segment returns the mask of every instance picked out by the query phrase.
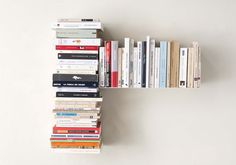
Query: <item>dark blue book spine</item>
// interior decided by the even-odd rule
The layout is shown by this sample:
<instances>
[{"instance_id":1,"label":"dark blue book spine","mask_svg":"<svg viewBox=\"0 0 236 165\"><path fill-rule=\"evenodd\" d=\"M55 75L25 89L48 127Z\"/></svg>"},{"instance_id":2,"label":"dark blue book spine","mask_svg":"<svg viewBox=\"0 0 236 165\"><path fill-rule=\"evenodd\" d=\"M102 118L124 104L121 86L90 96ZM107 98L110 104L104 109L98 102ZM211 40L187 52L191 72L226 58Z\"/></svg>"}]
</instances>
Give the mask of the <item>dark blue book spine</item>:
<instances>
[{"instance_id":1,"label":"dark blue book spine","mask_svg":"<svg viewBox=\"0 0 236 165\"><path fill-rule=\"evenodd\" d=\"M142 71L142 84L141 82L142 86L142 87L146 87L146 41L143 41L142 44L142 68L141 66L142 70L141 73Z\"/></svg>"}]
</instances>

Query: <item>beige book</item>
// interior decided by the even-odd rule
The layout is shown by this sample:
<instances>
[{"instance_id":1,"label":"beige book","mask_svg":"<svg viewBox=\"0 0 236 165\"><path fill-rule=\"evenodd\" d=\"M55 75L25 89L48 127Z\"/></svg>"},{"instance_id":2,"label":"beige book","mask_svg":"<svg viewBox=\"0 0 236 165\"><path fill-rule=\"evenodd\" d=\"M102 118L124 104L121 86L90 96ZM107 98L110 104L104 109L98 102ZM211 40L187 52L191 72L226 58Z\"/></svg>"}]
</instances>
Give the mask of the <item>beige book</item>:
<instances>
[{"instance_id":1,"label":"beige book","mask_svg":"<svg viewBox=\"0 0 236 165\"><path fill-rule=\"evenodd\" d=\"M188 69L187 78L187 88L193 88L193 48L188 48L188 67L187 71Z\"/></svg>"},{"instance_id":2,"label":"beige book","mask_svg":"<svg viewBox=\"0 0 236 165\"><path fill-rule=\"evenodd\" d=\"M198 88L200 87L200 83L201 69L201 63L199 47L198 42L194 42L192 43L193 45L193 86L194 88Z\"/></svg>"},{"instance_id":3,"label":"beige book","mask_svg":"<svg viewBox=\"0 0 236 165\"><path fill-rule=\"evenodd\" d=\"M166 87L169 88L170 88L170 84L171 72L171 42L168 42L167 49L167 77L166 84L167 82Z\"/></svg>"},{"instance_id":4,"label":"beige book","mask_svg":"<svg viewBox=\"0 0 236 165\"><path fill-rule=\"evenodd\" d=\"M179 58L180 44L178 42L172 41L170 45L170 87L172 88L176 88L178 87L179 79Z\"/></svg>"}]
</instances>

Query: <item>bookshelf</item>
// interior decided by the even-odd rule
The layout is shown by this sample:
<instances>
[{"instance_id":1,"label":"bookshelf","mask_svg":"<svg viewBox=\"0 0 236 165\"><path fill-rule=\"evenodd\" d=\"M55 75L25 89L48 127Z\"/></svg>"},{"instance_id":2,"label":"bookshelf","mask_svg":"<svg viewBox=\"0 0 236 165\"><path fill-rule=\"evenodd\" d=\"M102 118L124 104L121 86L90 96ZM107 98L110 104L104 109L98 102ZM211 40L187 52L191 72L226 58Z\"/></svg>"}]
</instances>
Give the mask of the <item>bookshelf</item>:
<instances>
[{"instance_id":1,"label":"bookshelf","mask_svg":"<svg viewBox=\"0 0 236 165\"><path fill-rule=\"evenodd\" d=\"M101 136L101 121L102 105L103 99L100 93L101 89L133 89L178 88L199 88L201 83L200 79L201 75L201 58L200 48L198 42L193 42L190 47L181 47L180 43L176 41L156 41L148 35L143 41L135 41L131 38L124 38L124 47L120 47L118 41L103 40L102 34L103 32L103 25L99 20L89 19L60 19L52 26L56 33L56 38L57 66L56 73L53 74L53 87L57 87L55 102L55 106L53 110L55 121L51 137L51 146L53 151L62 152L87 153L100 153L102 141Z\"/></svg>"}]
</instances>

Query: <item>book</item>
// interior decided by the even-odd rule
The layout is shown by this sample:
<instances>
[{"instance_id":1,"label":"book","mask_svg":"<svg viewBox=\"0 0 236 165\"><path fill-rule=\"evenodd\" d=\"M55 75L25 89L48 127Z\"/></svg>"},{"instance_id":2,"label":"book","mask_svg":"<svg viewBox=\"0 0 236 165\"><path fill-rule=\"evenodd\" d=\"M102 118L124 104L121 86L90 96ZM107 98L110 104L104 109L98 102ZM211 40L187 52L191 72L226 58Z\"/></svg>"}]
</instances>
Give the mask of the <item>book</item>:
<instances>
[{"instance_id":1,"label":"book","mask_svg":"<svg viewBox=\"0 0 236 165\"><path fill-rule=\"evenodd\" d=\"M98 82L98 75L93 75L77 74L53 74L53 81L62 81L77 82Z\"/></svg>"},{"instance_id":2,"label":"book","mask_svg":"<svg viewBox=\"0 0 236 165\"><path fill-rule=\"evenodd\" d=\"M194 64L193 69L193 73L194 79L193 77L194 81L193 79L194 83L193 81L194 85L194 88L198 88L200 87L201 79L201 55L199 45L197 42L194 42L192 43L193 47L193 58Z\"/></svg>"},{"instance_id":3,"label":"book","mask_svg":"<svg viewBox=\"0 0 236 165\"><path fill-rule=\"evenodd\" d=\"M105 87L105 49L104 47L100 47L99 52L99 86L101 87Z\"/></svg>"},{"instance_id":4,"label":"book","mask_svg":"<svg viewBox=\"0 0 236 165\"><path fill-rule=\"evenodd\" d=\"M57 30L56 31L56 38L100 38L102 35L102 31L94 29L59 29Z\"/></svg>"},{"instance_id":5,"label":"book","mask_svg":"<svg viewBox=\"0 0 236 165\"><path fill-rule=\"evenodd\" d=\"M61 29L96 29L103 30L103 27L101 22L92 22L88 21L90 22L59 22L53 23L52 28L52 29L56 30Z\"/></svg>"},{"instance_id":6,"label":"book","mask_svg":"<svg viewBox=\"0 0 236 165\"><path fill-rule=\"evenodd\" d=\"M188 48L188 63L187 61L188 65L188 67L187 71L188 69L187 78L187 87L189 88L193 88L194 86L194 84L193 79L194 81L193 72L193 68L194 64L193 57L193 48Z\"/></svg>"},{"instance_id":7,"label":"book","mask_svg":"<svg viewBox=\"0 0 236 165\"><path fill-rule=\"evenodd\" d=\"M175 88L179 87L179 62L180 54L179 56L180 52L180 45L179 43L175 41L171 41L170 46L171 47L170 50L170 86L171 88Z\"/></svg>"},{"instance_id":8,"label":"book","mask_svg":"<svg viewBox=\"0 0 236 165\"><path fill-rule=\"evenodd\" d=\"M95 39L81 39L73 38L69 38L63 39L65 38L57 38L55 44L58 46L89 46L87 45L92 46L101 46L102 44L102 39L97 38Z\"/></svg>"},{"instance_id":9,"label":"book","mask_svg":"<svg viewBox=\"0 0 236 165\"><path fill-rule=\"evenodd\" d=\"M167 44L167 64L166 68L167 66L166 80L166 87L169 88L170 87L170 83L171 71L171 56L170 58L171 50L171 42L168 41Z\"/></svg>"},{"instance_id":10,"label":"book","mask_svg":"<svg viewBox=\"0 0 236 165\"><path fill-rule=\"evenodd\" d=\"M90 54L74 53L58 53L58 59L66 59L81 60L98 60L98 54Z\"/></svg>"},{"instance_id":11,"label":"book","mask_svg":"<svg viewBox=\"0 0 236 165\"><path fill-rule=\"evenodd\" d=\"M160 65L159 72L160 72L159 75L159 87L162 88L166 88L166 84L167 72L167 57L168 45L167 41L161 41L160 44L160 62L159 67Z\"/></svg>"},{"instance_id":12,"label":"book","mask_svg":"<svg viewBox=\"0 0 236 165\"><path fill-rule=\"evenodd\" d=\"M118 62L118 86L119 88L122 87L122 58L124 55L124 49L122 48L118 48L118 56L117 54L118 58L117 56Z\"/></svg>"},{"instance_id":13,"label":"book","mask_svg":"<svg viewBox=\"0 0 236 165\"><path fill-rule=\"evenodd\" d=\"M94 74L92 75L97 74L96 70L87 70L73 69L58 69L57 68L56 73L61 74Z\"/></svg>"},{"instance_id":14,"label":"book","mask_svg":"<svg viewBox=\"0 0 236 165\"><path fill-rule=\"evenodd\" d=\"M186 48L180 48L180 62L179 66L180 64L179 75L179 87L182 88L186 88L187 86L187 69L188 53L188 49Z\"/></svg>"},{"instance_id":15,"label":"book","mask_svg":"<svg viewBox=\"0 0 236 165\"><path fill-rule=\"evenodd\" d=\"M76 50L91 51L98 51L99 50L99 46L93 46L89 45L88 47L88 45L84 46L70 45L57 45L55 46L56 50Z\"/></svg>"},{"instance_id":16,"label":"book","mask_svg":"<svg viewBox=\"0 0 236 165\"><path fill-rule=\"evenodd\" d=\"M141 88L142 86L142 59L143 61L142 56L142 41L138 41L137 44L137 73L136 71L137 75L137 83L136 88Z\"/></svg>"},{"instance_id":17,"label":"book","mask_svg":"<svg viewBox=\"0 0 236 165\"><path fill-rule=\"evenodd\" d=\"M57 62L58 65L84 65L93 66L97 67L98 65L98 60L94 60L78 59L74 60L76 59L58 59Z\"/></svg>"},{"instance_id":18,"label":"book","mask_svg":"<svg viewBox=\"0 0 236 165\"><path fill-rule=\"evenodd\" d=\"M150 36L147 36L146 39L146 83L145 87L148 88L149 86L150 71L150 59L151 49L150 51L151 47L151 41Z\"/></svg>"},{"instance_id":19,"label":"book","mask_svg":"<svg viewBox=\"0 0 236 165\"><path fill-rule=\"evenodd\" d=\"M149 60L149 83L148 87L150 88L154 88L155 81L154 76L154 58L155 54L154 56L155 50L155 40L151 39L150 42L150 53L149 57L150 55Z\"/></svg>"},{"instance_id":20,"label":"book","mask_svg":"<svg viewBox=\"0 0 236 165\"><path fill-rule=\"evenodd\" d=\"M136 88L138 87L138 49L139 48L135 47L133 49L133 67L132 65L133 71L133 87Z\"/></svg>"},{"instance_id":21,"label":"book","mask_svg":"<svg viewBox=\"0 0 236 165\"><path fill-rule=\"evenodd\" d=\"M118 56L117 58L118 54L118 41L111 41L111 78L110 76L111 82L111 87L118 87Z\"/></svg>"},{"instance_id":22,"label":"book","mask_svg":"<svg viewBox=\"0 0 236 165\"><path fill-rule=\"evenodd\" d=\"M70 101L75 102L76 100L76 102L80 101L79 102L89 101L98 102L102 102L103 100L103 98L102 97L98 98L93 98L95 97L89 98L57 98L56 96L55 101L72 102Z\"/></svg>"},{"instance_id":23,"label":"book","mask_svg":"<svg viewBox=\"0 0 236 165\"><path fill-rule=\"evenodd\" d=\"M82 92L56 92L56 97L100 97L100 96L99 92L94 93L88 92L90 93Z\"/></svg>"},{"instance_id":24,"label":"book","mask_svg":"<svg viewBox=\"0 0 236 165\"><path fill-rule=\"evenodd\" d=\"M159 88L159 72L160 64L159 66L160 62L160 48L158 47L155 48L154 61L154 77L155 81L154 88Z\"/></svg>"},{"instance_id":25,"label":"book","mask_svg":"<svg viewBox=\"0 0 236 165\"><path fill-rule=\"evenodd\" d=\"M146 41L143 41L142 44L141 55L142 53L142 59L141 74L142 72L141 76L142 80L141 81L141 86L145 88L146 86L146 44L147 46Z\"/></svg>"},{"instance_id":26,"label":"book","mask_svg":"<svg viewBox=\"0 0 236 165\"><path fill-rule=\"evenodd\" d=\"M105 61L106 65L104 66L106 66L105 71L106 75L105 76L105 85L106 87L110 87L111 85L111 41L105 41Z\"/></svg>"}]
</instances>

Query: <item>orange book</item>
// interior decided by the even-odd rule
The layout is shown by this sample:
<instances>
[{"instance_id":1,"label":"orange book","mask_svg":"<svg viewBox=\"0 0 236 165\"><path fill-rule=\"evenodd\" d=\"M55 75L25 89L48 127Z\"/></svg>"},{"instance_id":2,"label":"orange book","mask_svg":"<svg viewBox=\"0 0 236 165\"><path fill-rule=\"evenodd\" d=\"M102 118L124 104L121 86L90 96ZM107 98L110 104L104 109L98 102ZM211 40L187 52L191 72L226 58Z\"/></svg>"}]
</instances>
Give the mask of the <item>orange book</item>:
<instances>
[{"instance_id":1,"label":"orange book","mask_svg":"<svg viewBox=\"0 0 236 165\"><path fill-rule=\"evenodd\" d=\"M51 142L51 146L52 148L56 148L61 147L61 148L63 147L67 148L68 147L95 147L95 148L100 146L100 142Z\"/></svg>"}]
</instances>

